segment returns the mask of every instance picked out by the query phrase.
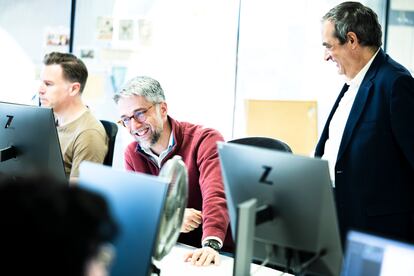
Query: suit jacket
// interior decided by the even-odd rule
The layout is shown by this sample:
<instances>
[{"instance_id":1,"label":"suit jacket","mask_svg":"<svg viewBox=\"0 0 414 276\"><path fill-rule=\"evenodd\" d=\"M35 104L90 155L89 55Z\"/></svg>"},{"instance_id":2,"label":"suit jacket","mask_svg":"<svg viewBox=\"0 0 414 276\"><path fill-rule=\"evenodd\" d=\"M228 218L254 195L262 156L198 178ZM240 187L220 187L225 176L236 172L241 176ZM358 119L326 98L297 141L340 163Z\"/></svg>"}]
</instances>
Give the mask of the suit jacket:
<instances>
[{"instance_id":1,"label":"suit jacket","mask_svg":"<svg viewBox=\"0 0 414 276\"><path fill-rule=\"evenodd\" d=\"M342 241L344 241L348 230L355 229L410 242L414 242L414 80L411 75L406 69L380 50L371 65L364 78L358 91L345 127L339 149L335 167L335 195L337 211ZM330 122L345 91L345 85L332 109L315 150L315 155L319 157L323 155Z\"/></svg>"}]
</instances>

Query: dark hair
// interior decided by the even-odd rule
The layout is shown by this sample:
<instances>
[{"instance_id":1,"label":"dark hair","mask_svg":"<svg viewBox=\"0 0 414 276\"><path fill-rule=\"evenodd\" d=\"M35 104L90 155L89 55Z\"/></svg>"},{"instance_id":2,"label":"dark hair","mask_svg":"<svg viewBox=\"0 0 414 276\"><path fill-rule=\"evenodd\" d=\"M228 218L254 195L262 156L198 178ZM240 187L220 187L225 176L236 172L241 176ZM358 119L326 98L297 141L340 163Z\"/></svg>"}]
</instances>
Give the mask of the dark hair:
<instances>
[{"instance_id":1,"label":"dark hair","mask_svg":"<svg viewBox=\"0 0 414 276\"><path fill-rule=\"evenodd\" d=\"M333 8L323 16L322 20L324 21L329 20L335 24L335 31L334 36L338 38L341 44L344 44L347 40L347 36L348 32L354 32L356 35L360 44L364 46L369 46L379 48L382 44L382 35L381 26L379 23L377 15L374 11L358 2L343 2Z\"/></svg>"},{"instance_id":2,"label":"dark hair","mask_svg":"<svg viewBox=\"0 0 414 276\"><path fill-rule=\"evenodd\" d=\"M88 72L86 67L82 60L81 60L74 55L73 54L56 52L50 52L52 53L46 54L43 61L44 65L51 65L56 64L62 66L63 74L64 78L72 82L80 82L80 92L82 93L87 81L88 76Z\"/></svg>"},{"instance_id":3,"label":"dark hair","mask_svg":"<svg viewBox=\"0 0 414 276\"><path fill-rule=\"evenodd\" d=\"M105 199L99 195L75 186L70 186L57 182L53 179L43 176L20 178L5 177L0 175L0 243L4 252L2 260L2 270L6 272L9 268L16 275L84 275L87 262L97 255L101 245L110 242L115 238L117 231L117 226L111 217Z\"/></svg>"}]
</instances>

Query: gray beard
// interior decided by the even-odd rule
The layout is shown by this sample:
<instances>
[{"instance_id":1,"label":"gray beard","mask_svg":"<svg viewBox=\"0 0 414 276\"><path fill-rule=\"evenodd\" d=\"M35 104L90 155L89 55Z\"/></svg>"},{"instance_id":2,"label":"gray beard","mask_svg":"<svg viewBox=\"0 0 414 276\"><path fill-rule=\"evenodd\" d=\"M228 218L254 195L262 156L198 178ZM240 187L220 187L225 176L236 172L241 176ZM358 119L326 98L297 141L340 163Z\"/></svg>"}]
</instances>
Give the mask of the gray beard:
<instances>
[{"instance_id":1,"label":"gray beard","mask_svg":"<svg viewBox=\"0 0 414 276\"><path fill-rule=\"evenodd\" d=\"M148 149L159 141L160 138L162 133L158 131L156 131L152 136L149 143L146 141L140 141L139 137L138 139L137 137L136 140L142 148Z\"/></svg>"}]
</instances>

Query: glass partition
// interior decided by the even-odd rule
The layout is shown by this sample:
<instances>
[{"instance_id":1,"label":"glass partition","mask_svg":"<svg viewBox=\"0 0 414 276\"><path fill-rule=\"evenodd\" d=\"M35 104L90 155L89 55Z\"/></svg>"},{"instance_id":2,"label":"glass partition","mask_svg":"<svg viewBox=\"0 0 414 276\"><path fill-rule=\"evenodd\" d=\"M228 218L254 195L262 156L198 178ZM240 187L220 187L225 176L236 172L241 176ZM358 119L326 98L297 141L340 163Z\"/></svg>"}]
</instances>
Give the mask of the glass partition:
<instances>
[{"instance_id":1,"label":"glass partition","mask_svg":"<svg viewBox=\"0 0 414 276\"><path fill-rule=\"evenodd\" d=\"M186 0L146 0L142 1L124 0L77 0L75 24L74 53L84 59L90 71L90 76L84 92L84 99L98 117L114 121L119 118L112 96L125 81L137 75L148 75L160 81L166 95L170 115L177 120L191 122L218 129L226 139L230 139L233 119L232 109L234 101L234 81L238 1L234 0L227 1L217 0L202 1ZM131 139L126 130L121 129L118 135L114 158L114 166L123 166L123 149Z\"/></svg>"},{"instance_id":2,"label":"glass partition","mask_svg":"<svg viewBox=\"0 0 414 276\"><path fill-rule=\"evenodd\" d=\"M331 8L343 1L323 0L316 2L312 0L281 1L267 0L241 0L240 9L240 34L238 50L236 104L233 129L235 138L248 135L259 136L270 136L283 140L292 147L293 152L311 156L318 136L321 131L332 106L344 82L343 77L338 75L334 64L323 60L324 50L321 39L321 18ZM386 6L385 0L361 1L376 11L383 26L385 22ZM270 101L275 102L279 109L265 109ZM256 109L252 109L251 101L263 101L263 105L257 105ZM251 120L251 116L261 116L261 120ZM305 149L301 146L306 144Z\"/></svg>"},{"instance_id":3,"label":"glass partition","mask_svg":"<svg viewBox=\"0 0 414 276\"><path fill-rule=\"evenodd\" d=\"M2 84L0 95L0 101L6 101L22 103L33 103L33 100L37 93L38 85L37 79L44 54L53 50L67 52L69 49L69 32L71 8L71 0L62 0L58 1L50 0L23 1L19 0L1 0L0 5L0 81Z\"/></svg>"},{"instance_id":4,"label":"glass partition","mask_svg":"<svg viewBox=\"0 0 414 276\"><path fill-rule=\"evenodd\" d=\"M398 0L391 0L388 25L387 52L391 57L405 66L414 75L414 1Z\"/></svg>"},{"instance_id":5,"label":"glass partition","mask_svg":"<svg viewBox=\"0 0 414 276\"><path fill-rule=\"evenodd\" d=\"M180 0L175 1L163 0L147 0L143 1L121 0L78 0L76 9L74 53L84 58L91 71L92 82L85 96L90 105L95 107L102 116L117 116L111 99L114 92L127 80L137 75L147 75L159 80L166 94L170 115L179 120L195 122L220 130L226 138L231 138L232 110L234 95L234 69L236 45L237 15L237 1L212 0L208 1Z\"/></svg>"}]
</instances>

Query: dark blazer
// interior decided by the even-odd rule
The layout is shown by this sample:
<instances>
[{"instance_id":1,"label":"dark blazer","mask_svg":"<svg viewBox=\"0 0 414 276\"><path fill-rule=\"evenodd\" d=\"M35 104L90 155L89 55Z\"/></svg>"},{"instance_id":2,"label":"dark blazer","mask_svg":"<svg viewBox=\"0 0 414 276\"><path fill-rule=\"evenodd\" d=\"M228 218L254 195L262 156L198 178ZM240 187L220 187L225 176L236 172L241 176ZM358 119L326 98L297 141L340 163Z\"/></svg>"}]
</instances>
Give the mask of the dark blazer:
<instances>
[{"instance_id":1,"label":"dark blazer","mask_svg":"<svg viewBox=\"0 0 414 276\"><path fill-rule=\"evenodd\" d=\"M338 153L335 169L335 196L342 242L348 230L355 229L405 241L414 242L414 80L411 75L406 69L380 50L374 60L364 78L358 91L345 127ZM322 156L328 135L329 124L344 93L345 85L332 109L315 150L315 156Z\"/></svg>"}]
</instances>

